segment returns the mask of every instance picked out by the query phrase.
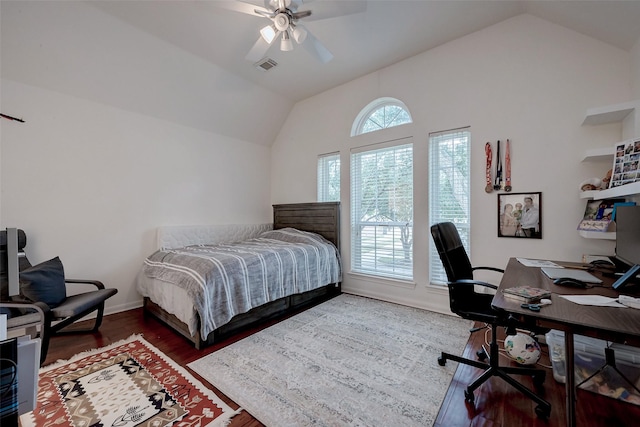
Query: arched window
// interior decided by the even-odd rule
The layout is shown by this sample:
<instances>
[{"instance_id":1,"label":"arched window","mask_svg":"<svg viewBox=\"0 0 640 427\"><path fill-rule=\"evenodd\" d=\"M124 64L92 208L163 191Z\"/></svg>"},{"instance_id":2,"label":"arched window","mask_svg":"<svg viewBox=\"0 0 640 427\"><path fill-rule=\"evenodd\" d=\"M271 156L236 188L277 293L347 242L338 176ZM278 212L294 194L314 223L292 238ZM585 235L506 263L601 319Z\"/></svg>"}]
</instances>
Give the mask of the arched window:
<instances>
[{"instance_id":1,"label":"arched window","mask_svg":"<svg viewBox=\"0 0 640 427\"><path fill-rule=\"evenodd\" d=\"M403 102L397 99L389 97L383 97L375 100L362 109L356 118L352 127L351 136L354 136L370 132L388 128L408 123L412 123L412 119L407 107Z\"/></svg>"}]
</instances>

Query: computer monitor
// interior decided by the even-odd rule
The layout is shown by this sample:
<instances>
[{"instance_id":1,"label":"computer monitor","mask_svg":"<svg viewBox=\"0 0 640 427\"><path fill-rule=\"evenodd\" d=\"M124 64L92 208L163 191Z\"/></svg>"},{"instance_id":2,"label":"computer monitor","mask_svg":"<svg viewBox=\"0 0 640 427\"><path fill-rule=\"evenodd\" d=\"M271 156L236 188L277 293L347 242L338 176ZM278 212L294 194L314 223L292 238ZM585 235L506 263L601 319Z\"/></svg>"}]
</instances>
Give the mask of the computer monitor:
<instances>
[{"instance_id":1,"label":"computer monitor","mask_svg":"<svg viewBox=\"0 0 640 427\"><path fill-rule=\"evenodd\" d=\"M640 206L618 206L616 209L615 219L616 223L616 252L615 257L630 267L612 286L615 289L620 289L635 280L636 276L640 271Z\"/></svg>"}]
</instances>

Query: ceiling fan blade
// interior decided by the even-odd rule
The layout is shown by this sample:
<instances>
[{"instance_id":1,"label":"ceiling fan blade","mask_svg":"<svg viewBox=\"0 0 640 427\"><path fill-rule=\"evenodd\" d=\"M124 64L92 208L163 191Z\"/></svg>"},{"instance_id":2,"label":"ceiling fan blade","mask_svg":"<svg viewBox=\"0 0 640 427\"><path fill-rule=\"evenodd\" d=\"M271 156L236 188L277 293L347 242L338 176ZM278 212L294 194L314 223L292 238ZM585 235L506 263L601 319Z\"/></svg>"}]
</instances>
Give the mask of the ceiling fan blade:
<instances>
[{"instance_id":1,"label":"ceiling fan blade","mask_svg":"<svg viewBox=\"0 0 640 427\"><path fill-rule=\"evenodd\" d=\"M298 19L307 17L311 15L312 13L312 11L310 10L306 10L304 11L292 13L292 18L296 20Z\"/></svg>"},{"instance_id":2,"label":"ceiling fan blade","mask_svg":"<svg viewBox=\"0 0 640 427\"><path fill-rule=\"evenodd\" d=\"M259 6L249 3L245 3L241 1L217 1L210 3L216 7L259 17L269 16L273 13L271 11Z\"/></svg>"},{"instance_id":3,"label":"ceiling fan blade","mask_svg":"<svg viewBox=\"0 0 640 427\"><path fill-rule=\"evenodd\" d=\"M265 10L256 8L254 11L255 15L256 15L268 18L273 19L275 15L275 12L269 12Z\"/></svg>"},{"instance_id":4,"label":"ceiling fan blade","mask_svg":"<svg viewBox=\"0 0 640 427\"><path fill-rule=\"evenodd\" d=\"M249 52L245 58L246 60L254 63L258 61L263 58L273 43L269 43L262 38L264 37L259 37L258 39ZM279 39L281 32L277 32L273 40Z\"/></svg>"},{"instance_id":5,"label":"ceiling fan blade","mask_svg":"<svg viewBox=\"0 0 640 427\"><path fill-rule=\"evenodd\" d=\"M246 56L245 59L251 62L256 62L263 58L270 47L270 44L265 41L261 36L258 39Z\"/></svg>"},{"instance_id":6,"label":"ceiling fan blade","mask_svg":"<svg viewBox=\"0 0 640 427\"><path fill-rule=\"evenodd\" d=\"M307 32L307 36L302 45L308 52L322 63L326 63L332 60L333 56L329 50L312 34L305 28Z\"/></svg>"},{"instance_id":7,"label":"ceiling fan blade","mask_svg":"<svg viewBox=\"0 0 640 427\"><path fill-rule=\"evenodd\" d=\"M291 0L290 2L289 9L293 12L295 12L299 7L303 5L303 3L309 3L314 0Z\"/></svg>"},{"instance_id":8,"label":"ceiling fan blade","mask_svg":"<svg viewBox=\"0 0 640 427\"><path fill-rule=\"evenodd\" d=\"M282 9L288 7L288 5L289 1L285 0L264 0L264 7L269 10L276 11L274 10Z\"/></svg>"}]
</instances>

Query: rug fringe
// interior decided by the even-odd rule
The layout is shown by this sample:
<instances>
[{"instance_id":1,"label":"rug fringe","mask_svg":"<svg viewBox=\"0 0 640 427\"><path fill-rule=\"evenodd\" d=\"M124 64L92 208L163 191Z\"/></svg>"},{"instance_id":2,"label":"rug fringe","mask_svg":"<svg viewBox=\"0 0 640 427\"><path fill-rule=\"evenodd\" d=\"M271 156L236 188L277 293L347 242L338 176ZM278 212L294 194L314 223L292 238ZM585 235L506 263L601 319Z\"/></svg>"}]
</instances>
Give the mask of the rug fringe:
<instances>
[{"instance_id":1,"label":"rug fringe","mask_svg":"<svg viewBox=\"0 0 640 427\"><path fill-rule=\"evenodd\" d=\"M232 419L237 415L244 411L245 410L241 407L240 407L236 410L231 410L233 411L227 414L229 414L229 418L225 420L221 426L222 427L229 427L227 426L231 425Z\"/></svg>"}]
</instances>

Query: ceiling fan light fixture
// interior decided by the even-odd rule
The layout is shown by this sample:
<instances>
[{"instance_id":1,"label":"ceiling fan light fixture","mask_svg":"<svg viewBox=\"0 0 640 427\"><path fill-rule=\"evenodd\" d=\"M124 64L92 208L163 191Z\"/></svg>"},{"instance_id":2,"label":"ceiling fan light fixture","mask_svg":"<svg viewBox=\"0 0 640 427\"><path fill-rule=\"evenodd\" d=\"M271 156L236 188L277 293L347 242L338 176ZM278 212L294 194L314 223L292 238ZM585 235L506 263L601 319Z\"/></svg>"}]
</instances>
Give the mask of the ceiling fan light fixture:
<instances>
[{"instance_id":1,"label":"ceiling fan light fixture","mask_svg":"<svg viewBox=\"0 0 640 427\"><path fill-rule=\"evenodd\" d=\"M289 51L293 50L293 44L289 35L289 31L287 30L288 31L283 31L282 36L280 49L282 50L280 51Z\"/></svg>"},{"instance_id":2,"label":"ceiling fan light fixture","mask_svg":"<svg viewBox=\"0 0 640 427\"><path fill-rule=\"evenodd\" d=\"M305 40L307 36L307 31L303 27L297 26L293 27L293 25L292 24L293 30L293 37L295 41L299 44L302 44Z\"/></svg>"},{"instance_id":3,"label":"ceiling fan light fixture","mask_svg":"<svg viewBox=\"0 0 640 427\"><path fill-rule=\"evenodd\" d=\"M276 29L280 31L284 31L288 29L291 23L291 21L290 17L287 13L283 12L279 12L273 19L273 23Z\"/></svg>"},{"instance_id":4,"label":"ceiling fan light fixture","mask_svg":"<svg viewBox=\"0 0 640 427\"><path fill-rule=\"evenodd\" d=\"M260 30L260 33L262 37L268 44L272 43L276 35L275 28L273 25L267 25Z\"/></svg>"}]
</instances>

